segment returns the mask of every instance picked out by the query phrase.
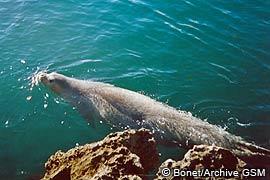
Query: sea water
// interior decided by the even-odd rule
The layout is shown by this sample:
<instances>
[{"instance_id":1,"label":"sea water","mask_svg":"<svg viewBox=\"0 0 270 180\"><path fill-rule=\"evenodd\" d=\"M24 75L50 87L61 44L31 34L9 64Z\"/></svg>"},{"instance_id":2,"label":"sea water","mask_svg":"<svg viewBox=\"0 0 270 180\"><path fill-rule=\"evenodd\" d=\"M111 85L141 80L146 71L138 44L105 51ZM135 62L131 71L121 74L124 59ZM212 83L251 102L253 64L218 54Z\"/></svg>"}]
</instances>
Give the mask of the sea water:
<instances>
[{"instance_id":1,"label":"sea water","mask_svg":"<svg viewBox=\"0 0 270 180\"><path fill-rule=\"evenodd\" d=\"M31 0L0 0L0 165L0 179L39 179L44 172L44 164L51 154L59 150L65 151L75 146L100 140L115 130L101 123L95 128L91 127L69 104L40 84L31 88L30 82L33 75L41 71L54 71L81 79L89 79L108 83L142 93L178 109L187 111L200 118L227 130L261 146L270 148L270 10L270 1L230 0L226 1L218 0L174 0L168 1L154 0L108 0L101 1L69 0L49 1ZM165 158L181 156L176 153L162 153Z\"/></svg>"}]
</instances>

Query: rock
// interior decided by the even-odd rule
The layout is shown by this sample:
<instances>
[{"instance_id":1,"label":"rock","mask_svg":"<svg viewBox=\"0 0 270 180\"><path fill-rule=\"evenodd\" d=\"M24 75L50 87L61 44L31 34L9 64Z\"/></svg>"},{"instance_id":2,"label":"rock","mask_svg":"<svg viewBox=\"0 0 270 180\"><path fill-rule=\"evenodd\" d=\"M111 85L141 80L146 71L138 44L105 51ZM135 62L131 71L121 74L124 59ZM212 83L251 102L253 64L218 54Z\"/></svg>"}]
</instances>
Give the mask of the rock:
<instances>
[{"instance_id":1,"label":"rock","mask_svg":"<svg viewBox=\"0 0 270 180\"><path fill-rule=\"evenodd\" d=\"M60 151L51 156L45 165L46 172L42 180L87 180L91 179L96 180L111 180L115 179L126 180L142 180L147 179L147 173L157 169L159 162L159 157L156 146L156 143L150 131L145 129L129 130L121 132L113 133L109 135L101 141L73 148L65 153ZM222 147L202 145L196 145L187 152L182 160L176 161L169 159L162 163L157 174L156 180L167 180L178 179L187 180L191 179L210 180L224 180L222 179L232 180L253 179L250 177L244 177L241 173L244 169L257 168L253 165L259 163L261 168L266 169L265 177L257 177L254 179L270 179L270 175L268 171L268 159L250 154L249 161L238 157L230 151ZM180 175L180 170L190 176L172 177L173 169L179 170L177 175ZM161 174L165 167L171 171L169 175L165 177ZM197 172L208 171L205 176L190 174L195 171ZM214 170L222 174L221 176L209 176ZM228 173L238 173L238 176L231 174Z\"/></svg>"},{"instance_id":2,"label":"rock","mask_svg":"<svg viewBox=\"0 0 270 180\"><path fill-rule=\"evenodd\" d=\"M187 152L182 160L176 161L169 159L162 163L158 171L156 180L160 180L167 179L165 180L180 179L186 180L189 179L201 179L205 180L214 178L212 177L192 177L194 178L186 177L173 177L172 174L173 169L176 169L186 171L190 171L206 169L211 170L235 171L240 172L247 167L247 164L241 160L228 150L220 147L203 145L195 145L192 149ZM236 180L245 178L241 175L238 177L231 176L223 177L214 177L215 180L227 179ZM162 170L165 168L170 168L171 172L169 176L165 178L162 174Z\"/></svg>"},{"instance_id":3,"label":"rock","mask_svg":"<svg viewBox=\"0 0 270 180\"><path fill-rule=\"evenodd\" d=\"M156 147L156 143L150 131L145 129L141 129L137 130L128 130L121 132L113 133L109 135L101 141L94 143L88 144L71 149L65 153L59 151L52 155L45 164L46 172L42 180L54 180L63 179L68 180L79 179L83 180L90 179L98 180L104 179L108 180L119 179L126 180L131 179L136 180L147 179L146 176L147 173L154 170L158 166L159 160L158 153Z\"/></svg>"}]
</instances>

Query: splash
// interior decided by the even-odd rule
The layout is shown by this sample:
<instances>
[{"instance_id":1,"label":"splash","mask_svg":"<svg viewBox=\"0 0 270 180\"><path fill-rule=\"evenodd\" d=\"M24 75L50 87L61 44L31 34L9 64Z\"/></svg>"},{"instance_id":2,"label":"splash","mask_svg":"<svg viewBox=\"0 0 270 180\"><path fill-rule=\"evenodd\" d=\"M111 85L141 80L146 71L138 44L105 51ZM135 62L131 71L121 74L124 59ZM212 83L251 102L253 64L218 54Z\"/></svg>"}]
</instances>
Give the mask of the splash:
<instances>
[{"instance_id":1,"label":"splash","mask_svg":"<svg viewBox=\"0 0 270 180\"><path fill-rule=\"evenodd\" d=\"M40 74L45 73L43 72L47 72L43 70L44 71L38 71L40 70L38 67L36 71L31 78L30 76L29 79L31 79L30 86L30 91L32 91L34 86L38 85L39 81L39 78Z\"/></svg>"},{"instance_id":2,"label":"splash","mask_svg":"<svg viewBox=\"0 0 270 180\"><path fill-rule=\"evenodd\" d=\"M32 76L31 76L26 79L30 81L28 85L30 86L29 90L30 92L33 91L34 86L37 86L39 83L39 77L41 73L45 72L45 70L41 70L39 69L41 68L37 67L35 72L34 72ZM29 101L32 99L32 95L30 95L26 97L26 100ZM27 87L23 86L20 88L23 89ZM21 63L23 63L22 61Z\"/></svg>"}]
</instances>

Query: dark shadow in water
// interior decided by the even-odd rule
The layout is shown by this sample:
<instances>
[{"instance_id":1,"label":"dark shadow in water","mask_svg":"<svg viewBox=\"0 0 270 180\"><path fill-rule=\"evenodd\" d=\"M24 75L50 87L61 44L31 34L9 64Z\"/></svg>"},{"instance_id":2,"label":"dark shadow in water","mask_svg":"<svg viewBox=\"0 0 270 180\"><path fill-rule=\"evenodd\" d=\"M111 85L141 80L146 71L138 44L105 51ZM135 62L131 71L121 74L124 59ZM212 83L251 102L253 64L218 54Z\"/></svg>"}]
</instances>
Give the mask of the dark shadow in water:
<instances>
[{"instance_id":1,"label":"dark shadow in water","mask_svg":"<svg viewBox=\"0 0 270 180\"><path fill-rule=\"evenodd\" d=\"M242 137L246 140L250 142L253 142L258 145L265 148L270 149L270 133L269 128L270 130L270 125L250 125L252 126L241 127L237 128L237 131L239 135L240 133Z\"/></svg>"},{"instance_id":2,"label":"dark shadow in water","mask_svg":"<svg viewBox=\"0 0 270 180\"><path fill-rule=\"evenodd\" d=\"M16 164L18 163L14 157L14 149L6 140L2 139L0 139L0 179L10 179L8 180L16 179L16 173L17 169Z\"/></svg>"}]
</instances>

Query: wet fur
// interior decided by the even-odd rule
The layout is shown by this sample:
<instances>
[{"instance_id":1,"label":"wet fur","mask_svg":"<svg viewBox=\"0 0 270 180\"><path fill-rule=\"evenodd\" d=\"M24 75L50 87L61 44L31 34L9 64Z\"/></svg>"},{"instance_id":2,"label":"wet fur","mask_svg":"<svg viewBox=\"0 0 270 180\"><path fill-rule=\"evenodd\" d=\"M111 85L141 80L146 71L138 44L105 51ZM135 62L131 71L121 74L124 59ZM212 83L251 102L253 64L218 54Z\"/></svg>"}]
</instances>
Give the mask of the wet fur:
<instances>
[{"instance_id":1,"label":"wet fur","mask_svg":"<svg viewBox=\"0 0 270 180\"><path fill-rule=\"evenodd\" d=\"M270 151L268 150L246 142L240 137L233 135L222 129L199 119L186 112L177 110L165 104L156 101L146 96L126 89L120 88L104 83L87 81L71 78L55 73L46 74L47 79L54 79L58 90L60 84L60 91L56 92L57 93L77 107L80 112L88 121L92 122L98 119L102 120L113 126L134 128L145 127L150 129L155 133L155 137L161 142L177 142L183 147L190 148L194 145L200 144L215 145L229 149L236 154L242 157L247 157L251 155L255 155L269 161ZM54 90L53 85L43 82L46 86Z\"/></svg>"}]
</instances>

